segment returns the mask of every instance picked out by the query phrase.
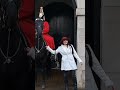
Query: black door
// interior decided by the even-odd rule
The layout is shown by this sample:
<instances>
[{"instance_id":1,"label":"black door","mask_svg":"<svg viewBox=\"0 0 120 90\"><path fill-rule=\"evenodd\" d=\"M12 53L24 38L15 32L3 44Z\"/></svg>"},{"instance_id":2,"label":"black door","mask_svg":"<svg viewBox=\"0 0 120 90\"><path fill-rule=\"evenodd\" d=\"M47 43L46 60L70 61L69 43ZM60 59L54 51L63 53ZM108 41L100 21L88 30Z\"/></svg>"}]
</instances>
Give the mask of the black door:
<instances>
[{"instance_id":1,"label":"black door","mask_svg":"<svg viewBox=\"0 0 120 90\"><path fill-rule=\"evenodd\" d=\"M50 4L45 7L44 10L46 18L46 19L49 23L50 25L50 35L52 35L54 37L56 46L58 46L60 43L61 38L64 36L66 36L70 38L71 39L71 43L75 42L74 41L74 9L73 9L67 5L63 3L52 3L54 4Z\"/></svg>"}]
</instances>

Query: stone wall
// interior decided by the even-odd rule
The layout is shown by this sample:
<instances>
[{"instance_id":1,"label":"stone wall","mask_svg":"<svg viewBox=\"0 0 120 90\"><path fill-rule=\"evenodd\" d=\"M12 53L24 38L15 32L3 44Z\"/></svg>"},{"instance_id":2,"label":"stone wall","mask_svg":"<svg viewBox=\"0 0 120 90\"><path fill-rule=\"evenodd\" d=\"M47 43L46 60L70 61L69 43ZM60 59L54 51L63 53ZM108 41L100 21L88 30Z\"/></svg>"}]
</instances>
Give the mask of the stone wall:
<instances>
[{"instance_id":1,"label":"stone wall","mask_svg":"<svg viewBox=\"0 0 120 90\"><path fill-rule=\"evenodd\" d=\"M120 39L119 41L120 35L120 0L102 0L102 4L101 9L102 7L101 14L101 55L102 65L106 73L111 79L114 83L115 87L115 90L120 90L120 68L119 70L120 66ZM102 89L100 90L106 90L104 84L101 85Z\"/></svg>"},{"instance_id":2,"label":"stone wall","mask_svg":"<svg viewBox=\"0 0 120 90\"><path fill-rule=\"evenodd\" d=\"M82 90L85 86L85 0L76 0L77 7L76 11L77 21L77 51L80 57L83 61L83 65L81 67L78 62L77 78L78 84L78 88L82 88Z\"/></svg>"}]
</instances>

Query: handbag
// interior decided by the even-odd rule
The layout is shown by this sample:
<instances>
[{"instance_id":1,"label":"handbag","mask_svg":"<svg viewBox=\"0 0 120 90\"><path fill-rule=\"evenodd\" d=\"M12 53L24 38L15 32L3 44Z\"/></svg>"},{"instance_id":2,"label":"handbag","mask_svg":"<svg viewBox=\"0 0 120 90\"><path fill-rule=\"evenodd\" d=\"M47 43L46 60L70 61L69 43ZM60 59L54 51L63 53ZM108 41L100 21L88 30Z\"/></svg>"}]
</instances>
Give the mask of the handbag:
<instances>
[{"instance_id":1,"label":"handbag","mask_svg":"<svg viewBox=\"0 0 120 90\"><path fill-rule=\"evenodd\" d=\"M75 61L77 65L77 61L75 57L74 56L73 46L71 45L70 45L72 49L72 53Z\"/></svg>"}]
</instances>

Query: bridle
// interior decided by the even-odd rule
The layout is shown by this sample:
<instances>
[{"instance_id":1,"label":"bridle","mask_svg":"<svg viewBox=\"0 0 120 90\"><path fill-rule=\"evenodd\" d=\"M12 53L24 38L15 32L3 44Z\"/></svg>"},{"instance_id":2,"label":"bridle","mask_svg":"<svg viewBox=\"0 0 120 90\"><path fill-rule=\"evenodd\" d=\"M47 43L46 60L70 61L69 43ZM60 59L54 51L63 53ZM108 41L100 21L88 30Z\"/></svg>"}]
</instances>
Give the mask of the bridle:
<instances>
[{"instance_id":1,"label":"bridle","mask_svg":"<svg viewBox=\"0 0 120 90\"><path fill-rule=\"evenodd\" d=\"M10 39L10 31L12 30L9 30L8 39L7 51L7 55L6 55L4 54L2 49L0 47L0 51L2 55L5 59L6 60L2 63L4 64L8 63L6 64L13 63L15 62L11 60L12 58L16 56L20 48L21 40L21 38L20 38L18 47L17 48L14 54L11 56L8 55L9 53L9 48L10 44L9 46L10 42L9 43Z\"/></svg>"},{"instance_id":2,"label":"bridle","mask_svg":"<svg viewBox=\"0 0 120 90\"><path fill-rule=\"evenodd\" d=\"M37 32L40 32L36 29L35 28L36 33L36 37L37 41L36 40L37 44L37 47L35 46L36 53L41 53L41 52L45 45L46 46L47 45L43 37L42 32L41 34ZM41 48L39 48L40 44L40 39L42 39L43 40ZM36 18L35 22L36 21L42 20L40 18ZM41 25L39 25L37 24L39 28L41 26L42 28L41 29L43 30L43 26Z\"/></svg>"},{"instance_id":3,"label":"bridle","mask_svg":"<svg viewBox=\"0 0 120 90\"><path fill-rule=\"evenodd\" d=\"M46 43L42 35L41 36L40 38L38 34L37 36L37 45L38 47L35 46L36 53L41 53L41 52L44 47L45 45L46 47ZM39 48L40 45L39 44L41 38L43 40L41 48Z\"/></svg>"},{"instance_id":4,"label":"bridle","mask_svg":"<svg viewBox=\"0 0 120 90\"><path fill-rule=\"evenodd\" d=\"M13 63L15 62L12 60L11 59L16 56L20 48L21 40L21 38L20 38L18 47L17 48L14 54L11 56L8 55L9 53L10 40L11 32L12 28L8 27L7 30L8 28L8 39L7 44L8 42L7 49L7 54L4 54L3 50L2 50L0 46L0 52L5 59L6 60L2 63L4 64L8 63L6 64ZM2 27L1 28L3 29L7 27L6 24L7 21L6 20L7 15L6 14L5 7L6 7L11 3L15 3L13 4L17 7L15 8L18 8L17 5L14 0L8 0L5 5L2 5L2 3L0 9L3 13L2 12L2 17L0 19L2 23Z\"/></svg>"}]
</instances>

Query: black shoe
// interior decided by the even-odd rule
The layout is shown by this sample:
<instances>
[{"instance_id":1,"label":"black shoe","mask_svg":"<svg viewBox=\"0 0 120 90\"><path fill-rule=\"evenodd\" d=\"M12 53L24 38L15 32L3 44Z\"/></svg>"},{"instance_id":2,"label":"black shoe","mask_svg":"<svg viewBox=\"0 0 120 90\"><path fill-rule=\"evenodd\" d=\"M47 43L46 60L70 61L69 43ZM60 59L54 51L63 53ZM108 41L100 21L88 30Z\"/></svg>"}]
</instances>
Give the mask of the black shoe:
<instances>
[{"instance_id":1,"label":"black shoe","mask_svg":"<svg viewBox=\"0 0 120 90\"><path fill-rule=\"evenodd\" d=\"M74 86L74 90L78 90L77 85L75 82Z\"/></svg>"},{"instance_id":2,"label":"black shoe","mask_svg":"<svg viewBox=\"0 0 120 90\"><path fill-rule=\"evenodd\" d=\"M69 88L67 87L65 87L65 90L69 90Z\"/></svg>"}]
</instances>

